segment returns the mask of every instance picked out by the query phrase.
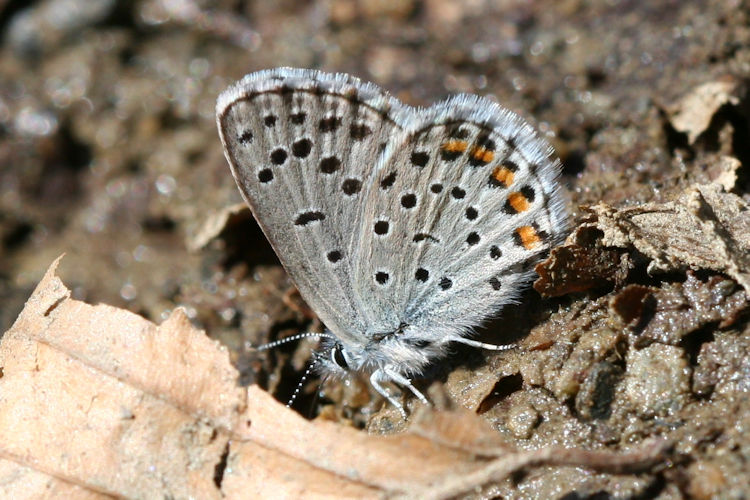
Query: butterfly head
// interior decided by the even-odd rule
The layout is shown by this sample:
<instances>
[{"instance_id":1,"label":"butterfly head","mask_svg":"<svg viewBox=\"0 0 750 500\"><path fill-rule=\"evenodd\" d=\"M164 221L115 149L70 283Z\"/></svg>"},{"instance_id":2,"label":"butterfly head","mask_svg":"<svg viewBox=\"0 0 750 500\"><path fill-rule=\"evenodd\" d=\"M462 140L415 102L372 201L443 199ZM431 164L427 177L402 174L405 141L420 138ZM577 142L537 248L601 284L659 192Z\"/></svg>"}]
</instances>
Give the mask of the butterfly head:
<instances>
[{"instance_id":1,"label":"butterfly head","mask_svg":"<svg viewBox=\"0 0 750 500\"><path fill-rule=\"evenodd\" d=\"M424 330L402 323L396 328L386 332L375 332L365 336L368 340L361 344L347 344L337 338L326 337L322 339L317 363L324 374L342 377L352 372L361 372L370 373L386 367L399 373L411 375L420 373L424 367L444 352L444 343L427 340Z\"/></svg>"},{"instance_id":2,"label":"butterfly head","mask_svg":"<svg viewBox=\"0 0 750 500\"><path fill-rule=\"evenodd\" d=\"M346 349L340 341L334 340L329 347L324 347L323 353L324 355L320 361L321 365L330 372L336 373L345 374L352 370L352 366L357 366L361 361L361 357Z\"/></svg>"}]
</instances>

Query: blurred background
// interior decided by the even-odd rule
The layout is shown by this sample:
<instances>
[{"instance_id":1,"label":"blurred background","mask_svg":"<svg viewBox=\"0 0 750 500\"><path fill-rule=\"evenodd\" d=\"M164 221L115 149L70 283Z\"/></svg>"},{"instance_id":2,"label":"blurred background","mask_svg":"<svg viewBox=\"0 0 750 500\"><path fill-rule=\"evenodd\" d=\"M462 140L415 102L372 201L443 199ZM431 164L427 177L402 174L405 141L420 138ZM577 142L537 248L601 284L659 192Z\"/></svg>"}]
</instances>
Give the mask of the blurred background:
<instances>
[{"instance_id":1,"label":"blurred background","mask_svg":"<svg viewBox=\"0 0 750 500\"><path fill-rule=\"evenodd\" d=\"M219 0L0 0L0 333L9 328L52 261L65 252L58 273L76 299L126 308L159 324L181 305L195 324L226 345L243 383L257 381L285 402L305 370L310 346L303 342L259 355L250 347L283 335L319 329L321 325L296 292L242 201L225 160L214 122L217 94L248 72L284 65L347 72L380 85L408 104L428 105L455 92L477 93L498 101L528 119L554 146L563 163L563 181L576 224L585 216L579 206L605 202L617 208L671 200L693 185L719 180L747 203L750 199L750 93L750 8L741 0ZM475 411L518 449L560 446L621 450L656 435L674 439L685 460L666 464L662 473L631 476L594 474L581 468L543 469L510 478L498 498L747 498L749 359L746 305L716 310L736 285L717 274L650 276L641 260L629 284L636 301L648 295L669 313L651 325L656 337L630 331L612 307L620 292L612 287L545 300L529 288L520 305L503 309L501 324L488 328L490 342L522 338L535 347L491 354L474 349L460 351L416 383L439 406L441 393L481 400ZM322 392L314 379L305 386L296 409L381 433L393 433L400 416L369 393L367 384L331 384ZM739 324L728 329L716 317Z\"/></svg>"},{"instance_id":2,"label":"blurred background","mask_svg":"<svg viewBox=\"0 0 750 500\"><path fill-rule=\"evenodd\" d=\"M406 103L425 106L453 92L479 93L500 101L532 122L552 143L562 159L572 213L582 204L604 201L618 206L667 199L693 182L711 178L711 165L725 153L748 160L746 106L728 106L713 119L720 121L700 148L690 147L687 135L674 129L667 117L673 104L691 89L708 81L744 82L750 73L750 27L746 5L739 1L690 1L356 0L261 1L97 0L0 1L0 332L9 327L52 260L65 251L59 274L77 299L127 308L159 323L179 304L196 323L227 345L241 367L248 344L286 329L315 328L314 317L297 296L255 223L241 210L222 212L241 200L222 153L214 119L215 99L222 89L248 72L282 65L348 72L381 85ZM224 221L206 237L207 223Z\"/></svg>"}]
</instances>

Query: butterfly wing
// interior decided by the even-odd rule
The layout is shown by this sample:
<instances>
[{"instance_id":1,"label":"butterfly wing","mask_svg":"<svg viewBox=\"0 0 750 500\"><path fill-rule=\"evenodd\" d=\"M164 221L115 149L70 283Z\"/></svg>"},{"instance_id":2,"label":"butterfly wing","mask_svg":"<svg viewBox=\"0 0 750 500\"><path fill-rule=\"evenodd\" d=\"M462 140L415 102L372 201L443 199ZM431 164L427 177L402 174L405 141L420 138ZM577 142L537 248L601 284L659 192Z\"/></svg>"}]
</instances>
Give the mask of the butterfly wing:
<instances>
[{"instance_id":1,"label":"butterfly wing","mask_svg":"<svg viewBox=\"0 0 750 500\"><path fill-rule=\"evenodd\" d=\"M355 272L360 278L355 293L380 300L379 310L396 315L401 322L423 328L414 330L426 338L438 339L462 334L515 299L533 272L531 268L541 254L562 238L567 224L563 201L557 182L560 166L553 158L551 148L517 115L486 99L462 94L414 114L403 124L407 132L404 140L390 151L388 161L380 170L376 179L378 189L371 190L367 205L374 209L363 216L360 246L369 257L357 262ZM390 279L385 282L365 278L379 274ZM389 232L377 235L378 224Z\"/></svg>"},{"instance_id":2,"label":"butterfly wing","mask_svg":"<svg viewBox=\"0 0 750 500\"><path fill-rule=\"evenodd\" d=\"M557 182L559 166L550 149L520 117L488 100L474 96L457 96L421 111L399 103L378 87L345 75L282 68L251 74L221 95L217 105L217 121L228 161L242 193L300 292L330 329L346 344L363 346L376 332L392 332L402 323L421 326L426 335L447 336L475 325L515 298L531 274L530 266L563 235L567 221Z\"/></svg>"},{"instance_id":3,"label":"butterfly wing","mask_svg":"<svg viewBox=\"0 0 750 500\"><path fill-rule=\"evenodd\" d=\"M309 70L281 68L250 74L220 96L217 103L217 123L227 159L240 190L282 263L305 299L334 334L351 345L363 344L368 305L354 289L352 266L356 259L350 253L357 245L359 228L369 190L383 160L389 139L399 136L401 127L388 116L398 113L403 106L379 88L343 74L335 75Z\"/></svg>"}]
</instances>

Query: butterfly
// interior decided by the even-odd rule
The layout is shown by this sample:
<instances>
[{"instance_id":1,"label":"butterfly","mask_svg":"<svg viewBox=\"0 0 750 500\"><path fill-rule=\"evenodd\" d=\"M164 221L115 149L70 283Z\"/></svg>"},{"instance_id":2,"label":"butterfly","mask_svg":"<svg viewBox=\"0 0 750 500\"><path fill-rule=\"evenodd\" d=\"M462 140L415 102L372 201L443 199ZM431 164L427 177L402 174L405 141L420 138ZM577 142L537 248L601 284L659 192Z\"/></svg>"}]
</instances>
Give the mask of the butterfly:
<instances>
[{"instance_id":1,"label":"butterfly","mask_svg":"<svg viewBox=\"0 0 750 500\"><path fill-rule=\"evenodd\" d=\"M472 95L457 95L424 109L405 105L379 87L346 74L334 74L305 69L279 68L251 73L222 93L217 100L217 123L226 156L239 189L301 295L326 325L321 341L316 363L324 374L343 376L353 371L369 373L372 386L406 417L403 405L383 384L392 383L405 387L426 404L428 399L411 383L429 365L445 358L452 342L483 348L502 348L470 339L473 329L517 299L533 276L532 266L566 234L568 219L559 182L560 164L549 145L519 116L488 99Z\"/></svg>"}]
</instances>

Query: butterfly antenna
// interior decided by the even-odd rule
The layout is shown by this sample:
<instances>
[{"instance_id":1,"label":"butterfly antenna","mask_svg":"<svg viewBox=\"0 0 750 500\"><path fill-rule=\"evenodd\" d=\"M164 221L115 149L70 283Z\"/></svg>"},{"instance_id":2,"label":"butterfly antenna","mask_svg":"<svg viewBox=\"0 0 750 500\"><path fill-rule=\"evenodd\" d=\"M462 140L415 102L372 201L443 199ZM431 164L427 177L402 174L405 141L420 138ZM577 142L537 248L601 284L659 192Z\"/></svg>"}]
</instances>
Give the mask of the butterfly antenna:
<instances>
[{"instance_id":1,"label":"butterfly antenna","mask_svg":"<svg viewBox=\"0 0 750 500\"><path fill-rule=\"evenodd\" d=\"M305 382L315 366L318 360L318 357L314 352L311 360L306 369L292 395L286 404L286 408L291 408L292 403L293 404L301 390L302 387Z\"/></svg>"},{"instance_id":2,"label":"butterfly antenna","mask_svg":"<svg viewBox=\"0 0 750 500\"><path fill-rule=\"evenodd\" d=\"M501 351L514 349L519 346L516 344L512 344L500 345L490 344L469 339L461 337L451 338L452 341L460 343L471 346L477 348L489 350Z\"/></svg>"},{"instance_id":3,"label":"butterfly antenna","mask_svg":"<svg viewBox=\"0 0 750 500\"><path fill-rule=\"evenodd\" d=\"M315 332L306 333L298 334L264 344L257 347L257 350L260 351L271 349L283 344L305 338L315 337L318 338L329 338L336 339L332 334L321 333Z\"/></svg>"}]
</instances>

